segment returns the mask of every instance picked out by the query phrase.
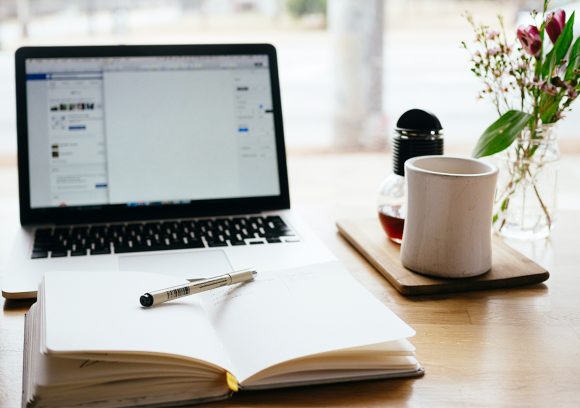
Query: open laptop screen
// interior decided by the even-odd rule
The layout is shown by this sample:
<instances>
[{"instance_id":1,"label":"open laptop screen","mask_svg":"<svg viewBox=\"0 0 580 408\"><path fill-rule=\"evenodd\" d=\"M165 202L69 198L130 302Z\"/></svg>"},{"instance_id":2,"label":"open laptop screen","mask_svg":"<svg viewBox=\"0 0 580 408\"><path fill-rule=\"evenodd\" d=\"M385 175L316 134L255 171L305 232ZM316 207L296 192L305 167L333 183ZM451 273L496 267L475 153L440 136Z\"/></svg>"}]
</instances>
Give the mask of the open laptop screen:
<instances>
[{"instance_id":1,"label":"open laptop screen","mask_svg":"<svg viewBox=\"0 0 580 408\"><path fill-rule=\"evenodd\" d=\"M27 129L29 196L30 209L118 206L130 207L187 205L199 201L281 196L282 190L279 168L270 59L266 53L226 55L172 55L33 58L24 58Z\"/></svg>"}]
</instances>

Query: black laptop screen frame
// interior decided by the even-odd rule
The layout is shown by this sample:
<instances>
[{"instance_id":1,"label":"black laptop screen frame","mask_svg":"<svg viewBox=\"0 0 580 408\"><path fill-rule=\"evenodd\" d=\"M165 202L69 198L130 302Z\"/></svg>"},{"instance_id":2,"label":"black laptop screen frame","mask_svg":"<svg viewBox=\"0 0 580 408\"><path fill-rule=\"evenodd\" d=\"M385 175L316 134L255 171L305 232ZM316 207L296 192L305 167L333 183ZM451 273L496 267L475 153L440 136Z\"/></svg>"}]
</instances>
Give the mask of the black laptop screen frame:
<instances>
[{"instance_id":1,"label":"black laptop screen frame","mask_svg":"<svg viewBox=\"0 0 580 408\"><path fill-rule=\"evenodd\" d=\"M290 205L280 92L276 53L276 49L270 44L213 44L209 45L143 45L97 46L35 47L22 47L15 52L18 162L19 178L20 220L22 226L45 224L72 224L94 222L106 222L194 217L254 213L271 210L289 209ZM169 204L150 206L128 206L124 204L113 204L40 208L31 208L30 193L28 121L25 60L32 58L83 58L106 57L203 56L217 56L220 55L268 55L274 118L275 137L280 194L275 196L198 200L185 204Z\"/></svg>"}]
</instances>

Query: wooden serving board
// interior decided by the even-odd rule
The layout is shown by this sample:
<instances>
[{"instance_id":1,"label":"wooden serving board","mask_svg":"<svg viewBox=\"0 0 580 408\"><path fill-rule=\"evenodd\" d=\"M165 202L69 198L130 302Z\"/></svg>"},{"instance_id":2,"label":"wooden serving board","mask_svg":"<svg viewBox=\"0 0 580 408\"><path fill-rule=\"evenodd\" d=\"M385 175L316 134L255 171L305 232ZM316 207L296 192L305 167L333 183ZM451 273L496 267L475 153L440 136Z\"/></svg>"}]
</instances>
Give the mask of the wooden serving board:
<instances>
[{"instance_id":1,"label":"wooden serving board","mask_svg":"<svg viewBox=\"0 0 580 408\"><path fill-rule=\"evenodd\" d=\"M492 256L493 260L491 270L483 275L471 278L450 279L444 278L434 278L413 272L403 267L400 261L400 246L390 241L386 236L381 227L378 219L343 219L336 222L339 231L353 247L357 249L400 293L407 296L437 294L478 290L504 288L535 284L545 281L549 278L549 272L544 268L507 245L498 237L493 238Z\"/></svg>"}]
</instances>

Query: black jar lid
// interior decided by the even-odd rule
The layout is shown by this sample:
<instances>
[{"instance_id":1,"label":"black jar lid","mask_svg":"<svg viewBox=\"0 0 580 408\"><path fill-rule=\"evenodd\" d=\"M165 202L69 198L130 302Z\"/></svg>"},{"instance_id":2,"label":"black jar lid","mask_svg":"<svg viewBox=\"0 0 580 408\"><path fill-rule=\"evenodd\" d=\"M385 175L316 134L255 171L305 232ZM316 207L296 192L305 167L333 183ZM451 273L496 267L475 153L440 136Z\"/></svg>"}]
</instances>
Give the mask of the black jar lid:
<instances>
[{"instance_id":1,"label":"black jar lid","mask_svg":"<svg viewBox=\"0 0 580 408\"><path fill-rule=\"evenodd\" d=\"M442 128L440 121L433 113L419 109L412 109L402 114L398 121L393 140L393 169L396 175L404 176L404 165L405 161L413 157L429 155L442 155L444 151Z\"/></svg>"}]
</instances>

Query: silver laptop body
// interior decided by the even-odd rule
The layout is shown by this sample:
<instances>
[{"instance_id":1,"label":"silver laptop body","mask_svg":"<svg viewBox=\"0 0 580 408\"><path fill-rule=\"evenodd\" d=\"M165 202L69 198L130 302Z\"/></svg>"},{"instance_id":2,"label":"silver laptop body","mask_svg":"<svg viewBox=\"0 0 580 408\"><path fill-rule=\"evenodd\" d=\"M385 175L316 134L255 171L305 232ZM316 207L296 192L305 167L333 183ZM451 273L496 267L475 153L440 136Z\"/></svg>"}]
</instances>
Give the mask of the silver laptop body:
<instances>
[{"instance_id":1,"label":"silver laptop body","mask_svg":"<svg viewBox=\"0 0 580 408\"><path fill-rule=\"evenodd\" d=\"M169 274L187 278L201 278L248 267L266 270L281 269L334 260L334 256L290 209L278 75L275 48L266 44L243 45L193 45L51 47L24 47L15 52L16 74L20 216L21 226L4 267L2 293L5 298L34 298L41 276L54 270L142 271Z\"/></svg>"}]
</instances>

